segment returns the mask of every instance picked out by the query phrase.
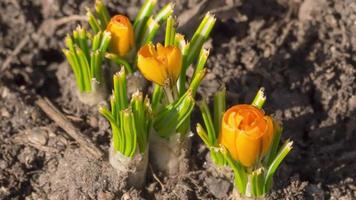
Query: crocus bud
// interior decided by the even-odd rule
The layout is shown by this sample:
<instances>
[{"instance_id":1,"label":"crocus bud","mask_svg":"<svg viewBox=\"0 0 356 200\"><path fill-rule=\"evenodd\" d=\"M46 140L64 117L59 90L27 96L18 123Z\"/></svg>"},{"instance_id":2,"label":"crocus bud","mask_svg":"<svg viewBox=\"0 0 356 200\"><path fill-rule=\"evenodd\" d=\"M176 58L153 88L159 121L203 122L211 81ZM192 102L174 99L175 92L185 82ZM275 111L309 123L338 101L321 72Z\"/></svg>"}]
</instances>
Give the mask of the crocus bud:
<instances>
[{"instance_id":1,"label":"crocus bud","mask_svg":"<svg viewBox=\"0 0 356 200\"><path fill-rule=\"evenodd\" d=\"M238 160L243 165L250 168L255 162L267 153L271 145L274 134L277 127L274 127L273 119L270 117L265 115L263 111L251 105L243 104L241 105L236 105L228 109L224 114L222 119L221 132L219 136L219 143L226 147L229 151L233 159Z\"/></svg>"},{"instance_id":2,"label":"crocus bud","mask_svg":"<svg viewBox=\"0 0 356 200\"><path fill-rule=\"evenodd\" d=\"M162 86L168 83L169 84L173 85L177 80L181 71L182 65L182 56L181 52L179 48L174 46L170 46L164 47L159 43L155 46L151 44L147 44L141 47L138 53L138 60L137 64L139 69L145 78L158 84Z\"/></svg>"},{"instance_id":3,"label":"crocus bud","mask_svg":"<svg viewBox=\"0 0 356 200\"><path fill-rule=\"evenodd\" d=\"M111 37L110 47L112 52L119 55L120 56L124 56L128 54L134 47L134 33L132 25L130 21L126 16L120 15L115 15L114 18L113 16L107 26L106 30L111 33L112 39Z\"/></svg>"}]
</instances>

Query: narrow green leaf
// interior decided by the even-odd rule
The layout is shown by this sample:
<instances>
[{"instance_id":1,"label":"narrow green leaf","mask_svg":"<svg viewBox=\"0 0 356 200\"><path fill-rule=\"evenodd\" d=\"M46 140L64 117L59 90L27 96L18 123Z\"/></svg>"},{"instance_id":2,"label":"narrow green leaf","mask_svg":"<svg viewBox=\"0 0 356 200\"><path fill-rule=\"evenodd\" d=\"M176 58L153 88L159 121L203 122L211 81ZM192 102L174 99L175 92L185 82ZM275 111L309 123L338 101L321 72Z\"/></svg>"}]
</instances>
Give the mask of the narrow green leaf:
<instances>
[{"instance_id":1,"label":"narrow green leaf","mask_svg":"<svg viewBox=\"0 0 356 200\"><path fill-rule=\"evenodd\" d=\"M105 53L107 50L110 43L111 37L111 33L107 31L104 31L103 34L99 49L101 51L99 52Z\"/></svg>"},{"instance_id":2,"label":"narrow green leaf","mask_svg":"<svg viewBox=\"0 0 356 200\"><path fill-rule=\"evenodd\" d=\"M124 133L126 137L125 140L125 151L124 155L125 155L132 158L135 153L136 149L136 144L137 140L136 136L137 136L136 130L134 122L133 114L131 110L132 109L126 109L121 111L122 113L122 129L121 129Z\"/></svg>"},{"instance_id":3,"label":"narrow green leaf","mask_svg":"<svg viewBox=\"0 0 356 200\"><path fill-rule=\"evenodd\" d=\"M108 11L106 7L101 0L96 0L95 5L95 9L98 16L100 20L100 22L101 30L105 30L107 25L108 24L110 20L110 16Z\"/></svg>"},{"instance_id":4,"label":"narrow green leaf","mask_svg":"<svg viewBox=\"0 0 356 200\"><path fill-rule=\"evenodd\" d=\"M155 113L157 111L158 107L163 95L163 89L160 85L156 84L154 84L154 87L152 95L152 108Z\"/></svg>"},{"instance_id":5,"label":"narrow green leaf","mask_svg":"<svg viewBox=\"0 0 356 200\"><path fill-rule=\"evenodd\" d=\"M173 3L169 3L165 5L158 13L155 18L155 22L156 21L159 23L165 20L170 16L171 16L174 10L174 5Z\"/></svg>"},{"instance_id":6,"label":"narrow green leaf","mask_svg":"<svg viewBox=\"0 0 356 200\"><path fill-rule=\"evenodd\" d=\"M102 38L102 33L101 31L95 34L93 39L92 42L92 51L95 51L99 49Z\"/></svg>"},{"instance_id":7,"label":"narrow green leaf","mask_svg":"<svg viewBox=\"0 0 356 200\"><path fill-rule=\"evenodd\" d=\"M132 74L134 71L131 65L125 60L121 58L115 54L111 53L107 53L105 54L105 58L106 58L114 62L118 65L121 66L121 65L124 66L124 67L127 72L127 73Z\"/></svg>"},{"instance_id":8,"label":"narrow green leaf","mask_svg":"<svg viewBox=\"0 0 356 200\"><path fill-rule=\"evenodd\" d=\"M86 57L87 60L91 59L90 58L90 56L88 44L88 40L86 32L87 31L83 28L78 26L77 30L79 35L78 34L79 38L79 46L84 53Z\"/></svg>"},{"instance_id":9,"label":"narrow green leaf","mask_svg":"<svg viewBox=\"0 0 356 200\"><path fill-rule=\"evenodd\" d=\"M233 169L235 178L235 184L240 192L240 193L245 194L247 181L248 181L247 176L247 175L243 166L237 161L233 160L230 154L226 148L222 146L221 146L220 150L224 158L232 169Z\"/></svg>"},{"instance_id":10,"label":"narrow green leaf","mask_svg":"<svg viewBox=\"0 0 356 200\"><path fill-rule=\"evenodd\" d=\"M194 34L190 43L189 48L189 53L187 59L187 65L190 65L194 60L199 53L200 50L205 42L208 38L213 27L214 27L216 20L217 19L208 12L205 16L203 20L199 26L197 30Z\"/></svg>"},{"instance_id":11,"label":"narrow green leaf","mask_svg":"<svg viewBox=\"0 0 356 200\"><path fill-rule=\"evenodd\" d=\"M78 45L79 44L80 44L79 34L78 29L80 29L80 26L76 26L78 27L74 30L73 31L73 36L74 44Z\"/></svg>"},{"instance_id":12,"label":"narrow green leaf","mask_svg":"<svg viewBox=\"0 0 356 200\"><path fill-rule=\"evenodd\" d=\"M88 20L88 22L90 26L94 33L98 33L101 29L101 28L97 20L93 14L90 10L87 10L87 15L86 13Z\"/></svg>"},{"instance_id":13,"label":"narrow green leaf","mask_svg":"<svg viewBox=\"0 0 356 200\"><path fill-rule=\"evenodd\" d=\"M74 42L72 38L68 33L65 39L65 43L68 48L71 52L75 53L75 46Z\"/></svg>"},{"instance_id":14,"label":"narrow green leaf","mask_svg":"<svg viewBox=\"0 0 356 200\"><path fill-rule=\"evenodd\" d=\"M80 65L79 64L78 58L76 57L75 53L74 53L69 50L64 49L62 50L70 65L72 69L75 76L77 86L80 92L83 92L84 90L84 84L83 77Z\"/></svg>"},{"instance_id":15,"label":"narrow green leaf","mask_svg":"<svg viewBox=\"0 0 356 200\"><path fill-rule=\"evenodd\" d=\"M79 62L82 70L84 86L84 91L89 92L91 91L91 76L90 67L88 61L85 56L84 52L79 48L76 49L76 53L78 56Z\"/></svg>"},{"instance_id":16,"label":"narrow green leaf","mask_svg":"<svg viewBox=\"0 0 356 200\"><path fill-rule=\"evenodd\" d=\"M167 106L170 108L166 109L168 108L163 109L160 113L159 112L156 118L155 117L154 127L158 134L162 137L168 138L171 134L175 133L176 129L184 123L185 121L190 115L192 111L195 104L195 102L191 94L191 91L188 91L188 95L184 96L181 100L176 101L180 103L174 103L173 106Z\"/></svg>"},{"instance_id":17,"label":"narrow green leaf","mask_svg":"<svg viewBox=\"0 0 356 200\"><path fill-rule=\"evenodd\" d=\"M265 188L265 192L269 192L268 191L270 188L272 181L273 176L279 166L283 160L285 158L292 148L293 142L291 141L286 141L279 151L279 152L271 164L268 168L265 178L265 184L264 182Z\"/></svg>"},{"instance_id":18,"label":"narrow green leaf","mask_svg":"<svg viewBox=\"0 0 356 200\"><path fill-rule=\"evenodd\" d=\"M148 140L147 133L146 120L148 120L145 116L145 109L144 105L143 96L141 92L137 91L132 96L130 105L134 116L135 122L135 126L137 133L137 142L139 147L140 153L144 153L147 143L147 138Z\"/></svg>"},{"instance_id":19,"label":"narrow green leaf","mask_svg":"<svg viewBox=\"0 0 356 200\"><path fill-rule=\"evenodd\" d=\"M266 157L265 155L264 161L265 165L269 166L275 158L275 157L277 153L280 142L280 140L283 129L279 124L278 122L273 119L273 125L275 132L273 135L273 137L271 145L269 151L268 150Z\"/></svg>"},{"instance_id":20,"label":"narrow green leaf","mask_svg":"<svg viewBox=\"0 0 356 200\"><path fill-rule=\"evenodd\" d=\"M215 131L217 134L217 138L219 133L220 132L223 115L226 109L226 90L224 86L223 88L218 91L214 94L214 125Z\"/></svg>"},{"instance_id":21,"label":"narrow green leaf","mask_svg":"<svg viewBox=\"0 0 356 200\"><path fill-rule=\"evenodd\" d=\"M207 59L209 55L209 50L207 50L204 48L202 48L200 52L196 67L195 66L195 71L193 77L194 78L198 73L199 72L204 69L205 65L207 61Z\"/></svg>"},{"instance_id":22,"label":"narrow green leaf","mask_svg":"<svg viewBox=\"0 0 356 200\"><path fill-rule=\"evenodd\" d=\"M258 197L264 194L264 186L263 173L262 168L260 168L252 172L252 180L251 184L253 192L253 196Z\"/></svg>"},{"instance_id":23,"label":"narrow green leaf","mask_svg":"<svg viewBox=\"0 0 356 200\"><path fill-rule=\"evenodd\" d=\"M208 135L204 129L201 124L198 123L196 129L197 134L198 134L205 144L209 147L211 147L213 145L209 140Z\"/></svg>"},{"instance_id":24,"label":"narrow green leaf","mask_svg":"<svg viewBox=\"0 0 356 200\"><path fill-rule=\"evenodd\" d=\"M216 144L217 136L216 138L216 133L214 129L214 127L211 115L207 104L205 100L201 100L198 105L200 109L203 119L205 126L207 130L209 142L211 145L211 146Z\"/></svg>"},{"instance_id":25,"label":"narrow green leaf","mask_svg":"<svg viewBox=\"0 0 356 200\"><path fill-rule=\"evenodd\" d=\"M100 52L98 51L94 51L96 52L92 52L91 64L91 68L93 76L96 80L98 82L101 84L102 84L103 77L102 68L101 63L102 65L102 56Z\"/></svg>"},{"instance_id":26,"label":"narrow green leaf","mask_svg":"<svg viewBox=\"0 0 356 200\"><path fill-rule=\"evenodd\" d=\"M128 106L127 91L126 74L125 70L124 68L120 68L122 69L117 73L118 75L120 85L119 90L119 101L122 109L126 109Z\"/></svg>"},{"instance_id":27,"label":"narrow green leaf","mask_svg":"<svg viewBox=\"0 0 356 200\"><path fill-rule=\"evenodd\" d=\"M143 43L139 40L142 38L141 36L145 25L148 19L152 13L155 6L157 2L157 0L146 0L137 15L134 22L135 40L138 44L139 44Z\"/></svg>"},{"instance_id":28,"label":"narrow green leaf","mask_svg":"<svg viewBox=\"0 0 356 200\"><path fill-rule=\"evenodd\" d=\"M200 84L204 77L205 77L206 71L205 69L204 69L197 72L196 76L194 76L193 80L192 80L190 85L189 88L192 92L192 94L194 97Z\"/></svg>"},{"instance_id":29,"label":"narrow green leaf","mask_svg":"<svg viewBox=\"0 0 356 200\"><path fill-rule=\"evenodd\" d=\"M175 21L173 17L171 16L169 16L166 22L166 26L165 39L165 47L174 45L175 41L175 32L176 34L175 25Z\"/></svg>"},{"instance_id":30,"label":"narrow green leaf","mask_svg":"<svg viewBox=\"0 0 356 200\"><path fill-rule=\"evenodd\" d=\"M101 106L100 108L99 106L99 113L101 113L110 123L112 130L113 138L113 142L114 148L117 152L118 151L122 152L120 144L121 139L119 133L119 129L117 125L116 120L115 121L114 117L110 111L108 111L106 107Z\"/></svg>"},{"instance_id":31,"label":"narrow green leaf","mask_svg":"<svg viewBox=\"0 0 356 200\"><path fill-rule=\"evenodd\" d=\"M174 39L174 45L181 49L182 53L182 55L185 55L187 51L188 47L187 49L187 44L184 38L184 35L177 33L176 32Z\"/></svg>"},{"instance_id":32,"label":"narrow green leaf","mask_svg":"<svg viewBox=\"0 0 356 200\"><path fill-rule=\"evenodd\" d=\"M141 42L139 45L141 46L142 45L152 42L152 41L158 30L160 26L158 22L152 17L150 17L147 21L143 31Z\"/></svg>"},{"instance_id":33,"label":"narrow green leaf","mask_svg":"<svg viewBox=\"0 0 356 200\"><path fill-rule=\"evenodd\" d=\"M259 109L263 109L262 108L266 100L265 90L262 86L257 93L252 103L251 104Z\"/></svg>"}]
</instances>

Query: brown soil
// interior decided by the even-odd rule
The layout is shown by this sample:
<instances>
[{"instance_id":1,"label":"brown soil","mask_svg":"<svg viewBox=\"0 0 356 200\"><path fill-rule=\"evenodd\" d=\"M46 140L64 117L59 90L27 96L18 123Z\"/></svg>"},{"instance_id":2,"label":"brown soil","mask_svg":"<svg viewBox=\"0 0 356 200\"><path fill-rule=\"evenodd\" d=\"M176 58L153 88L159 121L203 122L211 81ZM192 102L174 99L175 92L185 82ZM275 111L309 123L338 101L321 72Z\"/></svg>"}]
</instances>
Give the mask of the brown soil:
<instances>
[{"instance_id":1,"label":"brown soil","mask_svg":"<svg viewBox=\"0 0 356 200\"><path fill-rule=\"evenodd\" d=\"M207 1L197 10L198 0L177 0L176 13L181 14L182 32L186 32L196 25L201 14L213 8L218 18L210 43L212 50L208 63L209 71L199 91L201 95L209 96L225 83L228 93L228 104L249 102L260 86L265 86L268 96L266 111L275 114L284 124L283 139L290 138L294 141L294 149L280 168L275 179L273 190L267 199L356 199L356 109L356 80L356 2L352 0L256 0L249 1L229 0L217 0ZM83 15L86 7L92 7L92 1L35 0L31 1L1 0L0 8L0 199L218 199L228 199L232 192L231 172L225 169L218 171L212 166L207 150L198 137L194 134L189 173L168 179L149 166L146 188L139 190L126 187L124 179L117 177L106 158L102 161L86 156L75 141L71 138L41 111L34 103L37 95L47 97L85 134L100 148L108 152L110 137L110 126L97 112L96 107L91 108L79 103L76 97L72 74L60 51L65 36L79 21L68 20L64 22L58 19L75 14ZM123 13L133 17L142 3L137 0L131 1L113 0L109 5L111 13ZM5 61L20 43L25 44L10 61ZM195 111L192 125L201 120L199 113ZM9 64L2 70L5 62Z\"/></svg>"}]
</instances>

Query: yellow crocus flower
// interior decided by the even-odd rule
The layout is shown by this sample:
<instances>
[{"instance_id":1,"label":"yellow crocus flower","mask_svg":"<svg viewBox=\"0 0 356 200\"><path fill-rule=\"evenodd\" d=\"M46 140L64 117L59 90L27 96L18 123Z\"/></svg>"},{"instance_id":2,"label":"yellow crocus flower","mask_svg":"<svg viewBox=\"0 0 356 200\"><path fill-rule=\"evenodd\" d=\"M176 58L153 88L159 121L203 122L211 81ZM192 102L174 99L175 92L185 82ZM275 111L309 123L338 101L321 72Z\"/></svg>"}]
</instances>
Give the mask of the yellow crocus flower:
<instances>
[{"instance_id":1,"label":"yellow crocus flower","mask_svg":"<svg viewBox=\"0 0 356 200\"><path fill-rule=\"evenodd\" d=\"M169 46L165 47L159 43L155 46L152 44L147 44L141 47L138 53L138 60L137 64L139 69L145 78L158 84L162 86L166 84L173 85L177 80L181 71L182 65L182 56L181 52L179 48L174 46Z\"/></svg>"},{"instance_id":2,"label":"yellow crocus flower","mask_svg":"<svg viewBox=\"0 0 356 200\"><path fill-rule=\"evenodd\" d=\"M228 109L223 115L221 131L219 137L219 143L226 147L229 151L233 159L240 161L241 164L247 167L251 167L256 161L267 153L271 145L276 128L271 117L265 115L263 111L251 105L243 104L240 105L236 105Z\"/></svg>"},{"instance_id":3,"label":"yellow crocus flower","mask_svg":"<svg viewBox=\"0 0 356 200\"><path fill-rule=\"evenodd\" d=\"M124 56L128 54L134 47L134 33L132 25L130 21L126 16L120 15L114 15L116 16L112 17L106 29L109 33L110 32L112 37L110 43L110 48L112 52L119 55L120 56Z\"/></svg>"}]
</instances>

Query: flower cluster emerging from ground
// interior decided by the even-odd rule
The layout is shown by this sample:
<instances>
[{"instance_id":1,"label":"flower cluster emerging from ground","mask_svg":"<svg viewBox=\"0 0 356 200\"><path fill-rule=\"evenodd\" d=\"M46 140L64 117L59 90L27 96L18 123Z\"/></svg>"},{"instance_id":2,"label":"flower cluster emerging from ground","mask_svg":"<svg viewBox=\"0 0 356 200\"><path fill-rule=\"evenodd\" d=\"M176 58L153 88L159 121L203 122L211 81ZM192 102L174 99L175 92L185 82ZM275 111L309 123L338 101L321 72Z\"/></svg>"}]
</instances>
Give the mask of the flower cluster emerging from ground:
<instances>
[{"instance_id":1,"label":"flower cluster emerging from ground","mask_svg":"<svg viewBox=\"0 0 356 200\"><path fill-rule=\"evenodd\" d=\"M199 86L206 73L205 66L210 52L204 46L215 24L216 18L207 12L190 40L185 39L184 35L177 33L177 25L173 12L173 4L169 3L155 14L153 12L157 2L153 0L146 0L133 22L124 15L118 14L112 17L102 1L97 0L94 11L88 10L87 15L91 31L78 26L72 35L68 35L65 42L67 47L63 51L73 71L77 85L79 98L84 104L95 105L106 100L108 88L113 88L110 100L110 109L106 106L100 106L99 111L110 123L112 131L112 139L109 157L110 164L120 173L126 173L129 177L128 181L132 186L143 187L148 162L168 176L177 175L182 172L178 167L183 158L189 156L191 140L189 136L191 120L191 114L196 103L195 97ZM198 134L209 149L212 159L217 166L228 166L234 171L236 188L242 195L256 197L266 194L271 187L272 177L280 163L292 148L292 142L288 141L280 147L281 124L265 113L262 108L266 98L262 88L257 94L252 104L238 104L226 110L225 88L215 93L213 117L205 100L198 103L204 122L205 128L199 123L196 129ZM128 76L140 74L148 81L152 83L152 92L150 96L145 89L148 87L147 81L144 85L138 85L133 95L128 92ZM165 38L162 43L156 42L155 37L164 23L165 25ZM194 73L190 79L186 74L188 67L193 67ZM112 82L109 77L113 77Z\"/></svg>"}]
</instances>

